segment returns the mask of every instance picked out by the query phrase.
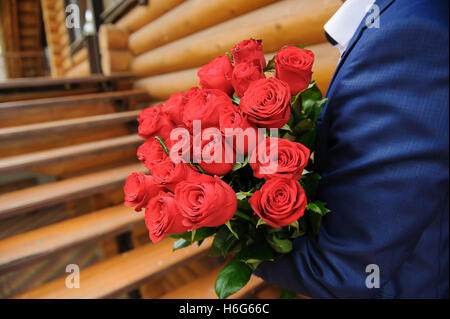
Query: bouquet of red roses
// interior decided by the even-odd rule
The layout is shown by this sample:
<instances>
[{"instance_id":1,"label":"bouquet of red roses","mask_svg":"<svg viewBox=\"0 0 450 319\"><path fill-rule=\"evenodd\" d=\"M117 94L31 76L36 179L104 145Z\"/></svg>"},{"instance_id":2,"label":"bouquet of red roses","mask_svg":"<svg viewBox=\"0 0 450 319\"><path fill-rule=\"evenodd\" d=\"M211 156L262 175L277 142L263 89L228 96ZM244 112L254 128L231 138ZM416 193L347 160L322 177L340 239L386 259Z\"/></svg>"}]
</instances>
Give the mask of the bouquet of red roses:
<instances>
[{"instance_id":1,"label":"bouquet of red roses","mask_svg":"<svg viewBox=\"0 0 450 319\"><path fill-rule=\"evenodd\" d=\"M173 250L188 246L196 242L200 245L207 237L214 237L210 252L217 256L234 256L217 277L215 288L218 296L223 299L236 292L248 282L252 273L262 261L271 261L292 250L292 240L303 235L316 235L322 218L328 211L324 203L316 200L315 195L320 176L311 170L311 153L316 137L316 122L326 101L311 78L314 53L299 46L285 46L267 64L262 48L262 41L251 39L238 44L226 55L217 57L198 71L200 86L173 95L163 104L145 109L139 115L139 135L147 139L136 154L149 171L149 175L135 172L128 177L125 187L125 205L134 207L138 211L145 207L145 220L151 240L156 243L167 235L177 238Z\"/></svg>"}]
</instances>

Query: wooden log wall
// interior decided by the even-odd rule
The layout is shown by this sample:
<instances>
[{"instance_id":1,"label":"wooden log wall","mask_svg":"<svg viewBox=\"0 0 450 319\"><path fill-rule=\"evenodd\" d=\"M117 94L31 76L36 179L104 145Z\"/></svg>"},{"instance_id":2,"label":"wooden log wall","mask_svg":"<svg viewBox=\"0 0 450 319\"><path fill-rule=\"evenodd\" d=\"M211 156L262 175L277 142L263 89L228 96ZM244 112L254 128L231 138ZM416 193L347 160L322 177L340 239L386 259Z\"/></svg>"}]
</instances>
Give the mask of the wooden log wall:
<instances>
[{"instance_id":1,"label":"wooden log wall","mask_svg":"<svg viewBox=\"0 0 450 319\"><path fill-rule=\"evenodd\" d=\"M70 45L69 35L65 25L65 21L66 17L65 13L64 0L41 0L42 14L43 17L49 52L51 75L54 77L59 77L64 76L67 71L72 67L69 45Z\"/></svg>"},{"instance_id":2,"label":"wooden log wall","mask_svg":"<svg viewBox=\"0 0 450 319\"><path fill-rule=\"evenodd\" d=\"M111 75L112 73L129 72L131 66L132 56L128 49L128 44L129 32L114 25L110 24L105 24L100 26L99 33L99 46L101 57L101 62L103 73L106 75Z\"/></svg>"},{"instance_id":3,"label":"wooden log wall","mask_svg":"<svg viewBox=\"0 0 450 319\"><path fill-rule=\"evenodd\" d=\"M100 39L102 55L102 64L107 74L118 72L131 72L142 78L135 84L140 88L146 89L155 100L164 100L177 91L186 90L198 83L195 71L215 57L228 51L237 43L250 37L263 40L265 53L269 56L287 44L303 44L316 53L317 59L314 69L314 76L322 91L326 90L339 58L339 53L325 40L323 26L342 4L340 0L250 0L245 1L231 0L208 1L204 0L174 1L166 1L165 11L161 9L161 1L150 1L147 9L139 6L132 10L114 25L102 26L103 34ZM149 14L153 7L158 16Z\"/></svg>"},{"instance_id":4,"label":"wooden log wall","mask_svg":"<svg viewBox=\"0 0 450 319\"><path fill-rule=\"evenodd\" d=\"M123 17L116 23L118 27L125 30L129 32L134 32L156 19L185 1L186 0L151 0L147 6L137 6L126 15Z\"/></svg>"},{"instance_id":5,"label":"wooden log wall","mask_svg":"<svg viewBox=\"0 0 450 319\"><path fill-rule=\"evenodd\" d=\"M75 54L71 55L70 48L70 39L68 31L65 24L66 16L64 2L64 0L41 0L42 12L49 51L51 74L54 77L83 77L90 74L90 68L88 60L88 55L87 48L84 47L78 50Z\"/></svg>"},{"instance_id":6,"label":"wooden log wall","mask_svg":"<svg viewBox=\"0 0 450 319\"><path fill-rule=\"evenodd\" d=\"M4 59L5 75L9 78L14 78L44 76L45 72L45 52L42 44L41 31L42 26L40 4L39 0L2 0L0 3L0 46L2 46L2 51L0 59Z\"/></svg>"}]
</instances>

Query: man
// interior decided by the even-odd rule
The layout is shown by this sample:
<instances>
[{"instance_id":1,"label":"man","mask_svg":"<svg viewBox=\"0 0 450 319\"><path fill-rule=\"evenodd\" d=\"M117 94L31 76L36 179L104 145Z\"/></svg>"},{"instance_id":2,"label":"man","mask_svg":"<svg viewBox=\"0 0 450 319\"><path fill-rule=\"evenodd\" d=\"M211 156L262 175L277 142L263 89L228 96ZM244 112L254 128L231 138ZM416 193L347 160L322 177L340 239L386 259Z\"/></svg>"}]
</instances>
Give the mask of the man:
<instances>
[{"instance_id":1,"label":"man","mask_svg":"<svg viewBox=\"0 0 450 319\"><path fill-rule=\"evenodd\" d=\"M449 159L448 24L448 0L347 0L326 26L327 36L343 53L327 94L329 100L318 123L317 169L322 175L319 196L333 212L324 218L318 238L300 238L295 241L293 252L276 262L261 264L256 273L269 282L300 294L316 298L447 298L449 294L449 212L448 163Z\"/></svg>"}]
</instances>

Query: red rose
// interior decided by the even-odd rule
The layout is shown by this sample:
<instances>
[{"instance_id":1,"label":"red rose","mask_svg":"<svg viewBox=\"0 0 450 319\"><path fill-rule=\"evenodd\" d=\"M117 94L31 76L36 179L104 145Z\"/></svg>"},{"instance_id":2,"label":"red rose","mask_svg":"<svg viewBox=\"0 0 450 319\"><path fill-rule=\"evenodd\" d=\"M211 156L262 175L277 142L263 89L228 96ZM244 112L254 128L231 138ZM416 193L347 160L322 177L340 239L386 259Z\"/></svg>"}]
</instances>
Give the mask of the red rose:
<instances>
[{"instance_id":1,"label":"red rose","mask_svg":"<svg viewBox=\"0 0 450 319\"><path fill-rule=\"evenodd\" d=\"M179 92L174 94L167 100L162 108L163 111L171 121L177 125L179 125L183 124L182 119L183 119L184 105L184 92Z\"/></svg>"},{"instance_id":2,"label":"red rose","mask_svg":"<svg viewBox=\"0 0 450 319\"><path fill-rule=\"evenodd\" d=\"M312 77L312 68L315 57L312 51L304 49L300 49L294 46L289 46L277 52L275 59L276 72L275 73L276 78L280 79L288 84L291 90L291 95L295 95L309 87Z\"/></svg>"},{"instance_id":3,"label":"red rose","mask_svg":"<svg viewBox=\"0 0 450 319\"><path fill-rule=\"evenodd\" d=\"M154 165L163 161L168 157L158 140L154 138L149 138L139 147L137 151L137 156L140 161L144 163L146 168L150 171Z\"/></svg>"},{"instance_id":4,"label":"red rose","mask_svg":"<svg viewBox=\"0 0 450 319\"><path fill-rule=\"evenodd\" d=\"M251 206L256 214L269 225L273 227L278 228L289 225L303 216L307 203L307 199L304 190L296 180L284 178L274 178L265 182L261 189L255 192L249 200Z\"/></svg>"},{"instance_id":5,"label":"red rose","mask_svg":"<svg viewBox=\"0 0 450 319\"><path fill-rule=\"evenodd\" d=\"M240 102L241 111L247 115L248 120L259 127L270 128L281 128L288 122L291 112L291 105L290 101L291 97L290 90L287 84L284 82L275 78L270 78L268 79L261 79L251 83Z\"/></svg>"},{"instance_id":6,"label":"red rose","mask_svg":"<svg viewBox=\"0 0 450 319\"><path fill-rule=\"evenodd\" d=\"M233 106L221 111L219 121L220 129L227 142L233 145L234 148L237 153L245 155L251 153L256 146L264 138L263 134L258 134L258 130L257 127L249 122L246 115L242 113L238 107Z\"/></svg>"},{"instance_id":7,"label":"red rose","mask_svg":"<svg viewBox=\"0 0 450 319\"><path fill-rule=\"evenodd\" d=\"M237 44L231 51L233 58L235 67L236 66L241 63L248 63L253 64L259 67L261 71L263 70L266 65L266 61L263 52L262 40L248 39L250 40L245 40Z\"/></svg>"},{"instance_id":8,"label":"red rose","mask_svg":"<svg viewBox=\"0 0 450 319\"><path fill-rule=\"evenodd\" d=\"M182 224L182 218L177 207L173 194L162 192L153 198L152 198L146 208L145 215L145 222L148 229L150 238L153 243L157 243L167 235L165 234L178 234L187 231L187 227Z\"/></svg>"},{"instance_id":9,"label":"red rose","mask_svg":"<svg viewBox=\"0 0 450 319\"><path fill-rule=\"evenodd\" d=\"M200 174L194 170L189 164L183 163L176 163L172 162L171 158L167 157L165 160L157 164L152 168L151 172L153 179L154 183L166 188L171 191L174 191L176 184L182 181L190 179L193 174Z\"/></svg>"},{"instance_id":10,"label":"red rose","mask_svg":"<svg viewBox=\"0 0 450 319\"><path fill-rule=\"evenodd\" d=\"M209 174L221 176L225 175L233 169L235 162L235 157L234 152L230 145L227 144L220 131L215 128L207 128L193 138L193 150L194 162L199 163L199 166Z\"/></svg>"},{"instance_id":11,"label":"red rose","mask_svg":"<svg viewBox=\"0 0 450 319\"><path fill-rule=\"evenodd\" d=\"M190 163L192 158L192 139L193 139L191 134L186 134L186 131L180 128L173 129L175 139L169 139L165 141L165 145L169 152L169 155L173 162L177 163L181 162L186 163ZM177 130L181 130L179 132L180 134L177 133Z\"/></svg>"},{"instance_id":12,"label":"red rose","mask_svg":"<svg viewBox=\"0 0 450 319\"><path fill-rule=\"evenodd\" d=\"M297 180L301 178L304 169L308 163L310 156L310 150L302 144L290 141L286 139L274 138L266 138L259 146L257 151L253 152L250 160L250 164L254 172L254 177L268 179L278 177L283 177Z\"/></svg>"},{"instance_id":13,"label":"red rose","mask_svg":"<svg viewBox=\"0 0 450 319\"><path fill-rule=\"evenodd\" d=\"M141 211L142 207L146 206L149 200L161 191L161 187L155 184L152 177L142 173L134 172L127 179L124 187L125 199L124 205L130 207L136 206L135 209L137 211Z\"/></svg>"},{"instance_id":14,"label":"red rose","mask_svg":"<svg viewBox=\"0 0 450 319\"><path fill-rule=\"evenodd\" d=\"M175 200L183 218L183 224L190 230L197 229L203 227L215 227L223 225L233 217L237 208L237 198L232 188L218 177L214 177L202 174L198 174L189 180L178 184L175 190Z\"/></svg>"},{"instance_id":15,"label":"red rose","mask_svg":"<svg viewBox=\"0 0 450 319\"><path fill-rule=\"evenodd\" d=\"M233 71L233 67L228 56L220 56L214 59L208 64L203 66L197 73L200 80L199 84L202 88L207 89L217 89L222 91L229 95L233 94L233 88L231 84L231 76Z\"/></svg>"},{"instance_id":16,"label":"red rose","mask_svg":"<svg viewBox=\"0 0 450 319\"><path fill-rule=\"evenodd\" d=\"M230 106L232 103L231 99L222 91L214 89L206 89L192 88L186 93L187 97L185 107L185 111L183 117L183 121L186 126L192 133L193 123L194 120L201 120L201 128L218 127L219 123L219 116L220 110Z\"/></svg>"},{"instance_id":17,"label":"red rose","mask_svg":"<svg viewBox=\"0 0 450 319\"><path fill-rule=\"evenodd\" d=\"M174 126L166 115L162 111L162 105L158 105L144 109L140 114L138 118L139 125L138 132L140 136L146 138L150 138L156 136L166 139L170 135L170 131L174 128Z\"/></svg>"},{"instance_id":18,"label":"red rose","mask_svg":"<svg viewBox=\"0 0 450 319\"><path fill-rule=\"evenodd\" d=\"M234 69L232 74L232 78L231 82L234 88L236 95L240 98L242 97L250 84L252 82L265 77L261 69L257 66L253 64L245 63L241 63L236 65Z\"/></svg>"}]
</instances>

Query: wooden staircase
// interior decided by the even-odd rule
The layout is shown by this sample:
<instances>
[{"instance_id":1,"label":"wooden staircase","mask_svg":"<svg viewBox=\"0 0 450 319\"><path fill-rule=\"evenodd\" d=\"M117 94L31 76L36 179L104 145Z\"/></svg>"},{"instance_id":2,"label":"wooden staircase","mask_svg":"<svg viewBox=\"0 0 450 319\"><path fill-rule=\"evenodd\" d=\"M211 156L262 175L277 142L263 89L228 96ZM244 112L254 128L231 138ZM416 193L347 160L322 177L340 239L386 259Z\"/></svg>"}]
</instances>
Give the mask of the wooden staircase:
<instances>
[{"instance_id":1,"label":"wooden staircase","mask_svg":"<svg viewBox=\"0 0 450 319\"><path fill-rule=\"evenodd\" d=\"M194 246L172 253L173 239L166 239L156 245L150 243L144 223L144 215L122 205L123 198L122 189L126 177L133 171L145 171L144 167L136 158L136 149L143 141L136 135L137 127L136 119L141 109L149 104L147 93L132 88L133 76L93 76L88 78L16 80L0 84L0 298L96 298L119 297L166 298L215 298L214 280L224 261L207 255L211 241L206 241L200 247ZM81 288L67 288L65 266L69 264L78 264L81 269ZM254 296L265 284L254 276L244 290L232 297L237 298ZM88 258L81 258L83 251L89 251Z\"/></svg>"}]
</instances>

